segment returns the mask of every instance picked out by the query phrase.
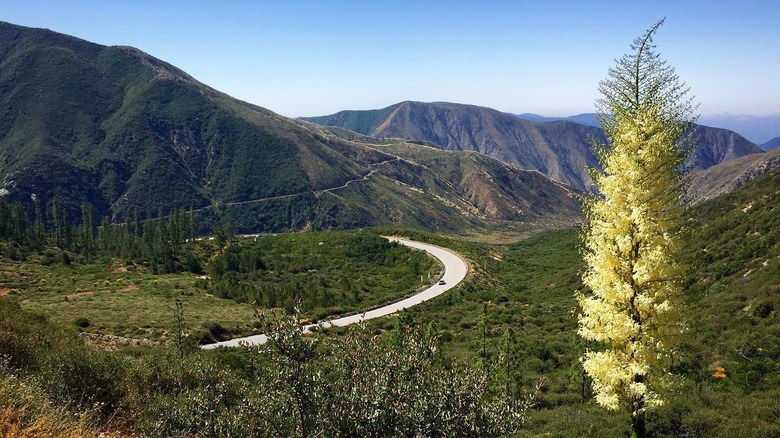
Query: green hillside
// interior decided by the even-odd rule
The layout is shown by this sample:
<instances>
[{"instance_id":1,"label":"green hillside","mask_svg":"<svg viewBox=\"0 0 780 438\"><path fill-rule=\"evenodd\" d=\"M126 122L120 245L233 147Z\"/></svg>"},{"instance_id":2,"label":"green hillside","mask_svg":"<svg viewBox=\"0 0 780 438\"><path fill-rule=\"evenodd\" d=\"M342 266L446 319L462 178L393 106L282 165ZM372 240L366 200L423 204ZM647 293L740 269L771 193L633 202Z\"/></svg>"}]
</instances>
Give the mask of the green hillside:
<instances>
[{"instance_id":1,"label":"green hillside","mask_svg":"<svg viewBox=\"0 0 780 438\"><path fill-rule=\"evenodd\" d=\"M665 437L692 436L696 437L715 436L766 437L780 434L780 414L776 402L780 396L780 218L780 173L777 169L728 194L696 206L691 213L686 251L681 257L689 267L684 302L689 334L675 357L674 371L682 377L668 404L650 417L652 436ZM409 311L417 320L434 321L448 342L443 349L454 358L468 357L481 362L483 344L490 362L499 364L509 338L514 346L514 367L509 376L523 389L544 378L544 389L537 399L537 412L531 416L527 431L519 436L564 436L573 431L586 431L589 436L619 436L627 433L627 421L594 405L588 386L584 387L578 358L587 346L576 335L577 311L572 292L582 287L578 276L583 267L578 251L579 241L576 229L542 233L514 244L502 246L467 244L428 236L444 246L454 247L471 256L478 273L468 285L446 298ZM483 321L488 321L488 329L483 333Z\"/></svg>"},{"instance_id":2,"label":"green hillside","mask_svg":"<svg viewBox=\"0 0 780 438\"><path fill-rule=\"evenodd\" d=\"M406 102L402 102L382 109L365 111L357 110L346 110L330 115L324 116L302 117L299 119L325 126L340 127L367 136L373 135L381 124L400 106Z\"/></svg>"},{"instance_id":3,"label":"green hillside","mask_svg":"<svg viewBox=\"0 0 780 438\"><path fill-rule=\"evenodd\" d=\"M46 30L0 23L0 166L2 193L9 202L22 202L29 217L33 217L33 197L46 205L56 198L63 205L69 222L80 223L82 202L92 204L98 218L106 216L118 223L139 213L144 218L184 208L195 210L204 234L218 225L231 226L242 232L348 228L396 224L451 231L488 227L495 221L516 220L549 222L538 215L515 215L510 218L496 209L487 211L460 195L471 188L449 184L429 194L427 184L418 186L393 179L411 173L440 181L436 168L424 168L381 151L375 140L348 138L235 99L203 85L179 69L133 48L102 46ZM561 195L571 191L549 181L535 180L525 193L557 191ZM570 202L549 218L551 224L579 216L579 207ZM484 169L478 183L491 186L490 171ZM545 199L524 197L521 202L533 205ZM519 210L509 200L502 208ZM442 160L462 160L456 154ZM484 163L495 170L498 163Z\"/></svg>"},{"instance_id":4,"label":"green hillside","mask_svg":"<svg viewBox=\"0 0 780 438\"><path fill-rule=\"evenodd\" d=\"M252 321L246 306L216 297L226 274L206 280L191 274L152 274L141 256L132 264L105 261L72 254L70 266L50 254L51 246L41 254L29 253L26 262L3 262L0 350L16 368L0 364L0 407L18 406L19 400L8 395L23 390L28 400L53 399L74 410L86 409L84 403L104 403L92 419L99 425L111 418L115 427L160 436L185 436L208 425L200 423L203 399L216 404L221 413L220 430L238 433L240 424L255 424L252 407L235 403L242 399L282 404L269 386L262 395L251 390L279 364L257 352L191 353L178 357L174 299L184 302L185 321L218 337ZM582 433L592 436L618 436L627 433L628 420L596 406L577 360L586 346L576 335L576 304L572 294L581 287L579 276L582 266L577 229L546 231L509 245L471 242L408 229L386 228L374 232L404 234L455 249L470 260L472 273L465 284L434 300L409 309L399 317L375 320L360 332L338 330L322 338L322 349L305 368L330 385L346 385L340 376L342 361L369 361L360 372L372 372L390 357L414 359L419 350L396 350L416 345L437 352L424 360L428 385L451 380L450 367L488 373L488 394L510 394L518 400L534 393L534 405L516 436L565 436ZM675 357L674 370L680 378L666 405L649 416L650 433L655 437L708 436L768 437L780 434L780 389L780 218L776 211L780 195L780 171L776 169L727 195L697 205L691 213L689 241L682 259L689 267L684 302L689 333ZM333 277L333 269L364 269L350 260L352 247L366 249L382 242L364 231L331 235L287 235L248 244L233 257L216 241L197 244L195 254L212 274L214 266L237 266L229 277L247 285L229 289L233 292L250 292L238 300L254 299L259 307L268 308L268 276L284 275L291 288L276 290L288 304L298 282L316 300L331 300L335 307L354 299L347 286ZM171 341L172 348L132 347L113 354L87 347L59 330L112 331L101 317L113 301L112 312L125 312L118 333L129 337ZM380 269L416 278L417 270L392 271L415 257L381 245L385 258L375 261ZM337 402L362 410L368 402L311 392L321 406ZM433 347L419 340L407 345L404 336L417 324L424 326L424 339L438 339ZM56 323L53 327L24 309L45 310ZM133 308L145 302L154 304L141 320L133 316ZM36 412L55 418L61 414L38 405ZM118 339L100 337L100 344L118 348ZM200 373L214 377L206 382L195 377ZM453 395L448 388L425 389ZM69 286L75 289L69 294L55 289ZM71 370L77 370L80 379L69 379ZM382 413L389 399L380 396ZM361 386L367 395L379 389ZM482 400L478 412L492 405ZM365 357L386 358L375 363ZM168 387L169 394L153 388ZM78 315L62 310L79 309Z\"/></svg>"}]
</instances>

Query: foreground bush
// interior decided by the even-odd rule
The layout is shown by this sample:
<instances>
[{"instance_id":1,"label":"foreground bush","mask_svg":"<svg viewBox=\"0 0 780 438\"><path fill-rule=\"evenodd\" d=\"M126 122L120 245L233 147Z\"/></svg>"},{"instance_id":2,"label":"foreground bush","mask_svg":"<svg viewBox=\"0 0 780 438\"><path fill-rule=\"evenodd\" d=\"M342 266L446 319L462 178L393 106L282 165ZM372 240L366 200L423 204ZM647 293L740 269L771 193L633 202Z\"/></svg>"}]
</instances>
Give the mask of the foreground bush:
<instances>
[{"instance_id":1,"label":"foreground bush","mask_svg":"<svg viewBox=\"0 0 780 438\"><path fill-rule=\"evenodd\" d=\"M293 317L273 326L280 327L266 347L247 351L245 363L251 369L252 379L239 378L237 373L227 371L208 358L178 358L172 354L138 365L128 379L135 389L130 392L135 406L141 410L139 427L143 434L151 436L459 436L499 436L518 429L525 419L530 399L513 400L491 394L486 373L462 367L443 367L436 357L436 339L425 337L418 327L407 328L395 346L389 346L377 336L361 328L351 330L343 337L326 346L319 345L315 339L305 335Z\"/></svg>"},{"instance_id":2,"label":"foreground bush","mask_svg":"<svg viewBox=\"0 0 780 438\"><path fill-rule=\"evenodd\" d=\"M487 372L460 366L444 366L439 358L436 339L414 325L404 327L391 343L361 326L321 346L314 337L304 333L295 316L282 321L267 322L264 327L269 333L277 329L265 347L205 353L190 348L187 344L144 351L122 352L98 350L82 344L72 333L55 330L44 318L21 311L15 302L0 299L3 332L0 337L0 428L5 436L90 436L103 429L150 437L379 436L495 436L513 432L523 424L530 399L515 400L492 392Z\"/></svg>"}]
</instances>

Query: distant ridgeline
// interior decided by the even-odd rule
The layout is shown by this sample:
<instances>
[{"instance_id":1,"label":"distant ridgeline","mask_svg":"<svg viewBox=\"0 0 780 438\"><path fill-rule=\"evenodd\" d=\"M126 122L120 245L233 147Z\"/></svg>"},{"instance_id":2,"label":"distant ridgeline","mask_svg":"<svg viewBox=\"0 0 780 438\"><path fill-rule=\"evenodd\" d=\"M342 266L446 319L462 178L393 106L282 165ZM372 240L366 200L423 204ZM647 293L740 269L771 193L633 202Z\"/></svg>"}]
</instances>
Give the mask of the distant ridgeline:
<instances>
[{"instance_id":1,"label":"distant ridgeline","mask_svg":"<svg viewBox=\"0 0 780 438\"><path fill-rule=\"evenodd\" d=\"M598 167L598 161L593 151L593 143L604 143L606 140L594 114L585 114L565 119L527 115L515 115L484 107L443 102L426 103L406 101L379 110L343 111L327 116L301 118L309 122L351 130L367 136L379 138L397 138L424 142L443 149L457 151L477 151L522 168L537 170L554 180L562 182L579 190L588 191L592 189L587 167ZM762 152L760 147L734 132L724 129L695 125L695 138L698 142L698 147L688 162L701 170L733 158Z\"/></svg>"},{"instance_id":2,"label":"distant ridgeline","mask_svg":"<svg viewBox=\"0 0 780 438\"><path fill-rule=\"evenodd\" d=\"M287 118L211 89L177 68L132 47L103 46L47 30L0 23L0 149L1 194L9 202L21 202L29 218L34 216L34 197L46 205L58 198L64 216L71 224L81 223L81 205L90 203L96 217L108 216L111 222L124 223L138 211L148 216L191 208L198 217L200 232L208 232L218 225L232 224L240 232L349 228L377 225L403 225L453 231L512 223L573 224L581 219L575 190L491 159L476 159L462 153L429 154L429 147L394 141L405 147L387 152L388 143ZM425 160L410 159L424 152Z\"/></svg>"},{"instance_id":3,"label":"distant ridgeline","mask_svg":"<svg viewBox=\"0 0 780 438\"><path fill-rule=\"evenodd\" d=\"M90 204L97 218L109 217L109 222L124 223L139 213L147 218L184 209L197 215L198 233L208 233L218 226L232 226L239 232L275 232L400 225L447 232L541 226L570 226L583 220L576 194L592 189L586 167L597 166L591 143L603 138L600 129L569 121L536 123L490 109L459 104L404 102L378 111L348 112L311 120L342 129L293 120L233 98L204 85L177 68L132 47L107 47L43 29L33 29L0 22L0 155L1 195L10 203L20 202L28 217L35 217L35 199L46 205L57 199L69 224L82 224L82 204ZM732 132L701 127L697 164L702 168L761 149Z\"/></svg>"}]
</instances>

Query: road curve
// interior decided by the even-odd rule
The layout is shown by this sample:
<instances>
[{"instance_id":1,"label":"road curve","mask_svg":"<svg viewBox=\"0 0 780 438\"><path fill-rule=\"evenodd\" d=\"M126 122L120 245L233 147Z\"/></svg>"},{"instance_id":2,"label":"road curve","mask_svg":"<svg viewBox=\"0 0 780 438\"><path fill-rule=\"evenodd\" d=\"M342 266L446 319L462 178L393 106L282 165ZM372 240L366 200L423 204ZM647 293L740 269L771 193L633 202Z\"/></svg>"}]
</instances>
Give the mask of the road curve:
<instances>
[{"instance_id":1,"label":"road curve","mask_svg":"<svg viewBox=\"0 0 780 438\"><path fill-rule=\"evenodd\" d=\"M406 239L394 237L384 237L390 240L413 248L425 251L441 261L444 267L444 274L441 278L446 283L442 285L437 282L423 291L402 300L362 313L322 322L321 327L344 326L379 317L390 315L436 297L453 288L465 278L468 272L468 265L460 256L445 248ZM211 349L221 347L230 347L260 345L266 343L268 339L265 333L202 346L203 349ZM305 325L303 330L308 330L318 325L316 324Z\"/></svg>"}]
</instances>

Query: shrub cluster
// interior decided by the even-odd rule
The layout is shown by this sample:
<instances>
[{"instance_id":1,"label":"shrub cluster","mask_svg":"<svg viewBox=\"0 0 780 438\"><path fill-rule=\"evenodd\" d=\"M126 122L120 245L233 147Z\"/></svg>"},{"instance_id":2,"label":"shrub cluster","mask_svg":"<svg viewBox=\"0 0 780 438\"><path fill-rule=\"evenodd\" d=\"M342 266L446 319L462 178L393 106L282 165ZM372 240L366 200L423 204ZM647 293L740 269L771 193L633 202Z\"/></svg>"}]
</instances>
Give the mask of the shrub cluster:
<instances>
[{"instance_id":1,"label":"shrub cluster","mask_svg":"<svg viewBox=\"0 0 780 438\"><path fill-rule=\"evenodd\" d=\"M88 416L93 424L143 436L458 436L499 436L519 428L525 420L529 398L515 399L493 390L486 372L455 365L445 366L437 352L437 340L417 326L405 326L390 344L362 326L324 345L302 331L297 315L265 323L264 328L274 332L266 347L233 351L201 352L184 343L134 354L98 350L82 344L70 334L53 329L44 319L27 314L11 301L0 300L3 328L0 347L4 360L0 372L36 389L38 396ZM7 379L0 379L0 394L9 384Z\"/></svg>"}]
</instances>

